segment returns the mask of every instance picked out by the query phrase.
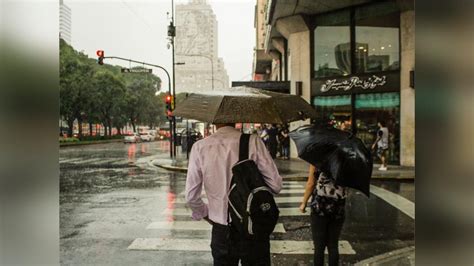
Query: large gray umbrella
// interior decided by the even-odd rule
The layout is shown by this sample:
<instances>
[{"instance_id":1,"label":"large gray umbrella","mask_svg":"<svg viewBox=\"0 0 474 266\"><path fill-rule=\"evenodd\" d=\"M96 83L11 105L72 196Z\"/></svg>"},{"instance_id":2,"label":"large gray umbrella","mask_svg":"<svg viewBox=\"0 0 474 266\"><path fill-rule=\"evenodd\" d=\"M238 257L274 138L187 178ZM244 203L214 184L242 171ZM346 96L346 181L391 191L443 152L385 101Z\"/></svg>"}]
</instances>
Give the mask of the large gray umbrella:
<instances>
[{"instance_id":1,"label":"large gray umbrella","mask_svg":"<svg viewBox=\"0 0 474 266\"><path fill-rule=\"evenodd\" d=\"M173 113L176 116L212 123L266 123L285 124L294 121L316 117L316 112L312 106L299 96L287 94L271 92L248 87L234 87L227 90L208 92L200 94L191 94L181 103L177 107Z\"/></svg>"}]
</instances>

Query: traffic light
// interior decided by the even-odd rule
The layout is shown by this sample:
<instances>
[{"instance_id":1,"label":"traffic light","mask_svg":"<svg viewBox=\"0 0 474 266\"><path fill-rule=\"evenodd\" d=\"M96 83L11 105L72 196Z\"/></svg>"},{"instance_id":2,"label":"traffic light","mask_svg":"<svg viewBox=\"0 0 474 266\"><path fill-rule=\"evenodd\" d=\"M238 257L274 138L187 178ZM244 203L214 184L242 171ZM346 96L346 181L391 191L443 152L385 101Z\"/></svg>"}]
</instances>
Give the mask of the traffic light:
<instances>
[{"instance_id":1,"label":"traffic light","mask_svg":"<svg viewBox=\"0 0 474 266\"><path fill-rule=\"evenodd\" d=\"M166 109L166 114L168 117L168 119L171 119L172 115L173 108L173 96L168 94L167 93L165 97Z\"/></svg>"},{"instance_id":2,"label":"traffic light","mask_svg":"<svg viewBox=\"0 0 474 266\"><path fill-rule=\"evenodd\" d=\"M98 59L98 63L99 65L103 65L104 53L104 51L102 50L97 50L96 55L97 53Z\"/></svg>"}]
</instances>

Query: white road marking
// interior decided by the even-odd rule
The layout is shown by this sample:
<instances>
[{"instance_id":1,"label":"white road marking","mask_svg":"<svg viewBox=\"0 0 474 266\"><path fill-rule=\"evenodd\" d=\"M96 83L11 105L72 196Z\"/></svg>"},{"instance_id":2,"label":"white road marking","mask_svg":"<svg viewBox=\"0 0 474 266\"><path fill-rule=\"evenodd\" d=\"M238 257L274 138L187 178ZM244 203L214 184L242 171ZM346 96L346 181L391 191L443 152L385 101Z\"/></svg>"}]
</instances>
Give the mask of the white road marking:
<instances>
[{"instance_id":1,"label":"white road marking","mask_svg":"<svg viewBox=\"0 0 474 266\"><path fill-rule=\"evenodd\" d=\"M275 201L277 204L280 203L301 203L303 198L303 195L299 196L295 196L285 197L275 197Z\"/></svg>"},{"instance_id":2,"label":"white road marking","mask_svg":"<svg viewBox=\"0 0 474 266\"><path fill-rule=\"evenodd\" d=\"M204 221L178 221L170 222L164 221L166 222L154 222L150 224L145 228L148 229L155 229L176 230L191 230L208 231L212 228L210 224ZM286 230L284 228L282 223L277 223L275 227L274 232L279 233L286 233Z\"/></svg>"},{"instance_id":3,"label":"white road marking","mask_svg":"<svg viewBox=\"0 0 474 266\"><path fill-rule=\"evenodd\" d=\"M209 239L181 239L159 238L136 238L128 248L129 250L170 251L202 251L209 252L211 251ZM270 252L273 254L303 254L310 255L314 254L314 247L312 241L300 241L278 240L270 240ZM339 254L350 255L356 254L352 247L348 241L343 240L339 242Z\"/></svg>"},{"instance_id":4,"label":"white road marking","mask_svg":"<svg viewBox=\"0 0 474 266\"><path fill-rule=\"evenodd\" d=\"M277 204L280 203L301 203L303 198L303 194L300 195L302 196L290 196L286 197L278 196L275 197L275 201ZM186 200L183 198L177 198L175 201L175 203L180 204L186 204ZM206 197L202 198L205 203L208 203L208 201Z\"/></svg>"},{"instance_id":5,"label":"white road marking","mask_svg":"<svg viewBox=\"0 0 474 266\"><path fill-rule=\"evenodd\" d=\"M372 185L370 187L370 192L381 199L385 201L407 215L413 219L415 219L415 205L414 203L399 195L379 187Z\"/></svg>"},{"instance_id":6,"label":"white road marking","mask_svg":"<svg viewBox=\"0 0 474 266\"><path fill-rule=\"evenodd\" d=\"M102 164L103 164L115 162L120 162L124 160L120 158L114 158L112 159L107 159L96 162Z\"/></svg>"},{"instance_id":7,"label":"white road marking","mask_svg":"<svg viewBox=\"0 0 474 266\"><path fill-rule=\"evenodd\" d=\"M162 211L163 216L164 215L183 216L191 216L191 210L187 208L179 208L171 209L167 208ZM309 215L309 210L305 213L301 213L297 207L292 207L294 208L279 208L280 212L280 217L285 216L304 216Z\"/></svg>"},{"instance_id":8,"label":"white road marking","mask_svg":"<svg viewBox=\"0 0 474 266\"><path fill-rule=\"evenodd\" d=\"M60 160L59 163L67 163L76 161L83 160L83 158L74 158L70 159Z\"/></svg>"},{"instance_id":9,"label":"white road marking","mask_svg":"<svg viewBox=\"0 0 474 266\"><path fill-rule=\"evenodd\" d=\"M295 194L297 193L304 194L305 190L304 188L288 188L290 189L283 188L280 192L279 194L286 194L291 193Z\"/></svg>"},{"instance_id":10,"label":"white road marking","mask_svg":"<svg viewBox=\"0 0 474 266\"><path fill-rule=\"evenodd\" d=\"M298 184L303 186L307 183L304 181L283 181L282 184L285 185Z\"/></svg>"},{"instance_id":11,"label":"white road marking","mask_svg":"<svg viewBox=\"0 0 474 266\"><path fill-rule=\"evenodd\" d=\"M283 184L283 189L288 188L304 188L304 185L300 184Z\"/></svg>"},{"instance_id":12,"label":"white road marking","mask_svg":"<svg viewBox=\"0 0 474 266\"><path fill-rule=\"evenodd\" d=\"M90 158L92 159L88 159L80 161L74 162L75 164L78 163L76 164L81 164L95 162L99 162L105 159L106 158Z\"/></svg>"},{"instance_id":13,"label":"white road marking","mask_svg":"<svg viewBox=\"0 0 474 266\"><path fill-rule=\"evenodd\" d=\"M286 194L292 193L294 194L299 193L304 194L305 190L305 188L300 186L298 187L283 187L279 194ZM177 195L185 196L185 191L182 191L182 192ZM202 196L206 196L206 194L204 190L202 190L201 195ZM278 195L278 194L276 195L277 197Z\"/></svg>"}]
</instances>

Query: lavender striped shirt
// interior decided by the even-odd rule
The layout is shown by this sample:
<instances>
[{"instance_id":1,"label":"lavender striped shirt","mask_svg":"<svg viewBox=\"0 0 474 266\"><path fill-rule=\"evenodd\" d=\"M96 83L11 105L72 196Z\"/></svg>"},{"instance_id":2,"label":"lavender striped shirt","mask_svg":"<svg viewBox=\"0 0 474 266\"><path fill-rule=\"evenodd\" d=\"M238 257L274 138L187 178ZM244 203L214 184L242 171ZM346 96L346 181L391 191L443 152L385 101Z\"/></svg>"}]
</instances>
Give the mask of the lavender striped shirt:
<instances>
[{"instance_id":1,"label":"lavender striped shirt","mask_svg":"<svg viewBox=\"0 0 474 266\"><path fill-rule=\"evenodd\" d=\"M214 134L194 144L190 154L186 184L186 198L187 204L192 210L192 219L199 220L207 216L214 222L225 225L228 223L228 199L227 194L229 189L232 176L232 166L239 161L239 142L241 133L233 127L222 127ZM264 143L255 135L250 136L249 157L255 161L267 184L271 188L274 193L279 193L282 186L282 179L274 162L267 150ZM208 198L208 205L204 203L201 197L201 192L203 186Z\"/></svg>"}]
</instances>

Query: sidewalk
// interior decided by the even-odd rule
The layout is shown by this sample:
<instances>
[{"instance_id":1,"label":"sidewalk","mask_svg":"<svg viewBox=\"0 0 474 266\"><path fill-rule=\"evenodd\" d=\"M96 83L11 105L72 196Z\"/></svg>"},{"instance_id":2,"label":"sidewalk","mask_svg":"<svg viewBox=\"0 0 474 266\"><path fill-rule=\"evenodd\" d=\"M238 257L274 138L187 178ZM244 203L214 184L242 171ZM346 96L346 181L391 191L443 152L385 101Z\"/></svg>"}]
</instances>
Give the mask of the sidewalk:
<instances>
[{"instance_id":1,"label":"sidewalk","mask_svg":"<svg viewBox=\"0 0 474 266\"><path fill-rule=\"evenodd\" d=\"M296 158L296 159L285 160L277 159L275 161L281 175L284 179L288 179L306 181L309 168L309 164L300 159ZM393 165L389 165L387 171L381 171L377 169L381 166L376 164L373 171L372 179L381 179L404 180L414 180L415 176L415 167L406 167ZM187 172L187 160L185 157L178 154L176 161L174 162L170 159L157 159L152 161L152 164L158 167L174 171Z\"/></svg>"},{"instance_id":2,"label":"sidewalk","mask_svg":"<svg viewBox=\"0 0 474 266\"><path fill-rule=\"evenodd\" d=\"M359 262L353 265L358 266L364 266L383 265L381 266L388 265L415 265L415 247L407 247L376 256Z\"/></svg>"}]
</instances>

